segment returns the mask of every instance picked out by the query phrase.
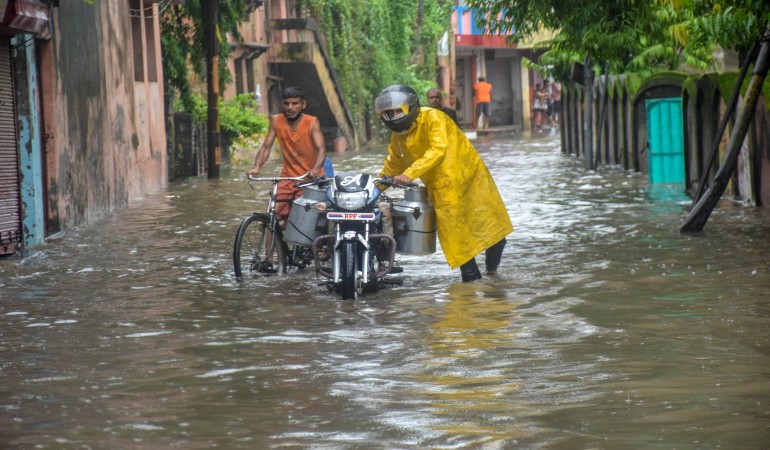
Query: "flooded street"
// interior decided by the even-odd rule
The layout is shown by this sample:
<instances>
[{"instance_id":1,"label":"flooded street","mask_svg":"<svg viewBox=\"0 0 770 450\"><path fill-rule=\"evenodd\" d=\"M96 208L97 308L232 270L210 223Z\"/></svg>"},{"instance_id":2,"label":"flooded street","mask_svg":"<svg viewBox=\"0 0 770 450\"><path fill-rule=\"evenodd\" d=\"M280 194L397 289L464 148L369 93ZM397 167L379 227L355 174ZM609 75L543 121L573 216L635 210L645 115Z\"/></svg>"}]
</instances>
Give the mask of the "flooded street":
<instances>
[{"instance_id":1,"label":"flooded street","mask_svg":"<svg viewBox=\"0 0 770 450\"><path fill-rule=\"evenodd\" d=\"M232 242L240 221L254 210L263 210L267 188L254 192L242 177L246 168L223 169L221 180L196 179L174 184L164 192L44 244L24 260L0 261L0 448L81 449L236 449L305 448L321 449L590 448L762 449L770 447L770 209L720 206L701 234L682 235L678 231L691 200L674 189L649 187L645 176L606 168L586 173L582 161L561 155L556 134L529 139L504 135L474 142L498 183L516 230L509 238L499 274L474 283L461 284L459 270L450 271L440 252L428 257L400 256L404 283L346 302L332 296L309 269L293 276L235 282L231 261ZM385 148L333 155L336 172L351 169L377 173Z\"/></svg>"}]
</instances>

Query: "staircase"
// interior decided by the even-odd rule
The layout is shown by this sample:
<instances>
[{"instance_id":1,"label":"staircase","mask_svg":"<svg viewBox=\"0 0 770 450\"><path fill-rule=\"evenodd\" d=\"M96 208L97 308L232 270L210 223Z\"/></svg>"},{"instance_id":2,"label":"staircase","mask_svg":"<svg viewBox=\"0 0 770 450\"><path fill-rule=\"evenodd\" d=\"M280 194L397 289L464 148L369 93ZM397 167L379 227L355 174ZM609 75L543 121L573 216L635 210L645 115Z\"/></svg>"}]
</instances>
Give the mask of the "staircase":
<instances>
[{"instance_id":1,"label":"staircase","mask_svg":"<svg viewBox=\"0 0 770 450\"><path fill-rule=\"evenodd\" d=\"M268 94L272 114L281 112L281 91L287 86L297 86L305 91L308 104L306 112L319 118L328 151L343 151L349 147L358 148L359 140L352 117L345 101L325 46L323 36L315 20L307 18L272 19L272 27L274 34L274 42L269 52L268 66L273 83Z\"/></svg>"}]
</instances>

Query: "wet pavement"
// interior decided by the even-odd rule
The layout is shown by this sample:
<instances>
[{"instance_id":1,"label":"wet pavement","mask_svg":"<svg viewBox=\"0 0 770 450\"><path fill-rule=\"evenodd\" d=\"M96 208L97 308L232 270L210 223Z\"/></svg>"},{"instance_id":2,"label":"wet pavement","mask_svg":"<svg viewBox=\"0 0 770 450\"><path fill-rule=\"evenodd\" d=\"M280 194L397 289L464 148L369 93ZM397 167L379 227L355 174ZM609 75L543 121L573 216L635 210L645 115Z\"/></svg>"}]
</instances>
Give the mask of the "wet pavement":
<instances>
[{"instance_id":1,"label":"wet pavement","mask_svg":"<svg viewBox=\"0 0 770 450\"><path fill-rule=\"evenodd\" d=\"M425 257L401 256L403 283L347 302L332 296L310 270L288 277L234 281L230 258L233 237L242 217L264 207L265 192L251 190L242 175L246 168L223 169L221 180L196 179L180 182L86 228L71 230L35 249L23 260L0 260L0 448L80 449L261 448L362 449L533 448L675 448L679 449L762 448L770 447L770 214L766 208L742 208L723 203L700 234L678 233L690 201L678 188L649 186L643 175L607 168L585 173L582 161L561 155L557 135L494 134L473 141L497 180L516 230L509 238L500 273L472 284L459 283L459 271L449 270L440 253ZM336 170L378 171L384 154L384 147L333 155Z\"/></svg>"}]
</instances>

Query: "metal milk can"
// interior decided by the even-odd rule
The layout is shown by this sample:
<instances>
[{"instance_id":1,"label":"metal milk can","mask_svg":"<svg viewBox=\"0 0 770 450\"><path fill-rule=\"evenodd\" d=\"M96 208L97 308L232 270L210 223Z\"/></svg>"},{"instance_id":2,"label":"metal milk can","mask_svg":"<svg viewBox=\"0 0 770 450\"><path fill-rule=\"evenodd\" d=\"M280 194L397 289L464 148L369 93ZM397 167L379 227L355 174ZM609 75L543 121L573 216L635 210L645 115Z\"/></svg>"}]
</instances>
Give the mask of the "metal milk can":
<instances>
[{"instance_id":1,"label":"metal milk can","mask_svg":"<svg viewBox=\"0 0 770 450\"><path fill-rule=\"evenodd\" d=\"M284 237L286 241L301 245L310 246L315 238L322 235L327 234L327 226L326 211L327 201L325 189L315 186L308 186L303 188L303 194L293 201L291 211L286 226Z\"/></svg>"},{"instance_id":2,"label":"metal milk can","mask_svg":"<svg viewBox=\"0 0 770 450\"><path fill-rule=\"evenodd\" d=\"M419 255L431 254L436 251L436 216L434 207L429 201L428 194L425 187L420 186L404 191L404 200L393 204L393 223L394 235L397 245L397 253Z\"/></svg>"}]
</instances>

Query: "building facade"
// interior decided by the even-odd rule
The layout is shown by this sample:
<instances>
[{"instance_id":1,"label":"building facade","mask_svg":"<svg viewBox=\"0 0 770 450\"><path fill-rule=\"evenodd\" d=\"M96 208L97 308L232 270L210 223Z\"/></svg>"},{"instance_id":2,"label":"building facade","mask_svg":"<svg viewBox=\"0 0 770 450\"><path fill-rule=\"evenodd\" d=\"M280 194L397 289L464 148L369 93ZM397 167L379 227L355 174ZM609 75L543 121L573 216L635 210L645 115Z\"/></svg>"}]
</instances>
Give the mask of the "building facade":
<instances>
[{"instance_id":1,"label":"building facade","mask_svg":"<svg viewBox=\"0 0 770 450\"><path fill-rule=\"evenodd\" d=\"M534 44L545 37L539 36L527 43L511 43L508 39L511 33L499 34L490 34L476 25L478 12L465 5L463 1L459 1L452 7L451 24L452 37L448 56L439 57L439 73L437 79L439 86L449 94L449 104L457 109L459 119L462 127L475 129L478 119L475 115L475 101L472 88L480 76L493 85L489 127L505 127L517 130L529 130L531 126L530 119L532 115L532 99L535 83L542 81L542 77L524 64L524 59L536 60L537 52L533 50Z\"/></svg>"},{"instance_id":2,"label":"building facade","mask_svg":"<svg viewBox=\"0 0 770 450\"><path fill-rule=\"evenodd\" d=\"M108 1L88 3L74 0L0 0L0 10L3 14L0 34L0 254L10 254L42 242L48 235L90 222L106 212L125 206L151 192L157 192L166 185L166 143L158 13L162 3L145 0Z\"/></svg>"}]
</instances>

